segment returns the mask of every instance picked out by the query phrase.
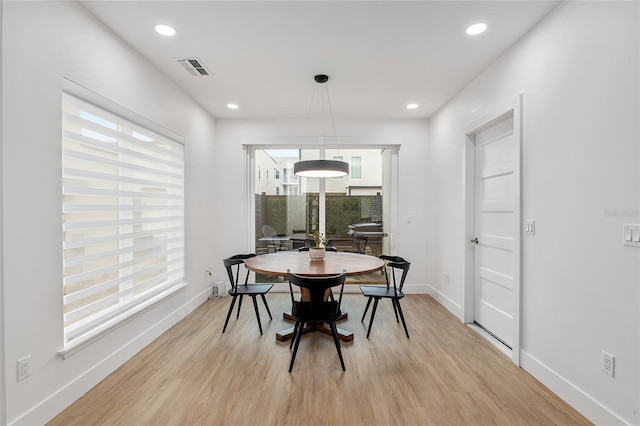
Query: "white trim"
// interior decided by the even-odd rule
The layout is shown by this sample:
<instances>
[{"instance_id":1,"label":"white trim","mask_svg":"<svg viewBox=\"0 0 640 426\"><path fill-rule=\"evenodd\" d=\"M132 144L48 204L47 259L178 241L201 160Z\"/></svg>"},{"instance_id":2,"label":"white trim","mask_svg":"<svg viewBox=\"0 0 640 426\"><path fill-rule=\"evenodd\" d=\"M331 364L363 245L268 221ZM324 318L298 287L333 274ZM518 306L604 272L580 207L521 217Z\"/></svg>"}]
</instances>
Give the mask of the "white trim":
<instances>
[{"instance_id":1,"label":"white trim","mask_svg":"<svg viewBox=\"0 0 640 426\"><path fill-rule=\"evenodd\" d=\"M101 326L95 328L93 332L89 333L86 337L76 339L77 341L61 350L57 352L63 359L67 359L82 349L87 346L137 317L148 310L173 296L187 287L187 281L172 287L146 302L127 311L125 315L120 316L108 322Z\"/></svg>"},{"instance_id":2,"label":"white trim","mask_svg":"<svg viewBox=\"0 0 640 426\"><path fill-rule=\"evenodd\" d=\"M463 275L464 289L463 312L463 322L472 324L474 316L474 250L469 241L475 238L475 134L494 125L507 114L512 113L514 134L516 136L515 153L518 163L514 171L514 179L518 182L514 202L514 237L513 244L514 254L513 277L513 293L514 297L513 316L513 330L511 358L516 365L520 365L522 292L522 275L521 271L522 257L522 244L521 240L522 228L522 176L521 178L523 136L522 119L523 95L522 94L493 108L488 112L480 115L464 128L465 138L463 157L463 194L465 238L463 248L463 256L465 264Z\"/></svg>"},{"instance_id":3,"label":"white trim","mask_svg":"<svg viewBox=\"0 0 640 426\"><path fill-rule=\"evenodd\" d=\"M318 180L319 199L318 212L318 230L322 235L326 236L326 200L327 196L326 191L326 180L327 179L323 178ZM319 159L324 161L326 154L326 148L319 148Z\"/></svg>"},{"instance_id":4,"label":"white trim","mask_svg":"<svg viewBox=\"0 0 640 426\"><path fill-rule=\"evenodd\" d=\"M245 137L241 140L243 145L260 149L300 149L301 146L304 149L324 148L329 149L371 149L399 147L401 144L401 138L376 137L338 136L339 143L335 142L335 137L333 136L284 136L262 137Z\"/></svg>"},{"instance_id":5,"label":"white trim","mask_svg":"<svg viewBox=\"0 0 640 426\"><path fill-rule=\"evenodd\" d=\"M427 283L428 290L428 294L436 301L443 306L450 312L456 316L459 319L464 322L463 313L463 309L461 305L457 303L452 299L445 294L441 292L435 287Z\"/></svg>"},{"instance_id":6,"label":"white trim","mask_svg":"<svg viewBox=\"0 0 640 426\"><path fill-rule=\"evenodd\" d=\"M463 243L463 257L464 261L463 280L464 287L462 311L462 321L465 323L473 323L474 319L473 313L474 309L474 291L473 287L475 256L475 251L469 243L469 241L475 238L475 177L476 170L475 163L475 135L470 132L465 132L465 141L463 153L463 176L462 181L463 185L462 192L463 195L465 239Z\"/></svg>"},{"instance_id":7,"label":"white trim","mask_svg":"<svg viewBox=\"0 0 640 426\"><path fill-rule=\"evenodd\" d=\"M112 353L96 363L93 367L74 379L40 402L24 414L14 419L9 425L28 424L45 424L74 402L92 388L139 352L205 302L210 294L210 288L208 288L170 313L138 335L133 337Z\"/></svg>"},{"instance_id":8,"label":"white trim","mask_svg":"<svg viewBox=\"0 0 640 426\"><path fill-rule=\"evenodd\" d=\"M248 227L241 230L242 237L246 242L246 253L254 253L256 249L255 246L255 178L255 147L243 145L243 149L245 153L244 171L245 203L243 210L243 223L248 223Z\"/></svg>"},{"instance_id":9,"label":"white trim","mask_svg":"<svg viewBox=\"0 0 640 426\"><path fill-rule=\"evenodd\" d=\"M389 148L384 149L390 149L390 179L389 198L390 206L389 204L390 224L388 233L389 235L389 254L397 254L398 226L399 194L400 188L399 175L400 177L399 168L400 163L399 156L400 146Z\"/></svg>"},{"instance_id":10,"label":"white trim","mask_svg":"<svg viewBox=\"0 0 640 426\"><path fill-rule=\"evenodd\" d=\"M635 424L631 419L624 419L618 416L611 410L586 393L575 385L541 362L532 355L522 349L520 358L521 362L521 367L534 377L554 393L595 424L605 425L622 424Z\"/></svg>"},{"instance_id":11,"label":"white trim","mask_svg":"<svg viewBox=\"0 0 640 426\"><path fill-rule=\"evenodd\" d=\"M4 272L0 273L0 425L6 424L6 371L5 348L5 313L6 311L4 303ZM3 212L3 174L0 170L0 271L4 271L4 233L3 228L4 223ZM0 65L0 164L2 164L3 155L2 120L2 106L3 102L2 91L3 84L2 69ZM3 22L3 14L4 0L0 0L0 23ZM2 31L0 31L0 58L2 58L2 50L3 40Z\"/></svg>"}]
</instances>

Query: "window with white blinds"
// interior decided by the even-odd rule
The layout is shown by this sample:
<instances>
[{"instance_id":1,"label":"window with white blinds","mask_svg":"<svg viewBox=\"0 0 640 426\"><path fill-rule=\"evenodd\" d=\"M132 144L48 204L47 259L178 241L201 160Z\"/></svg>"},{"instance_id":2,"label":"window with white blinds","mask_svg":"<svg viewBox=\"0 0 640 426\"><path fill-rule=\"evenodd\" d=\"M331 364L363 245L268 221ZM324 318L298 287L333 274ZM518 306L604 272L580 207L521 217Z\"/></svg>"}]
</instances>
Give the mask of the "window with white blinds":
<instances>
[{"instance_id":1,"label":"window with white blinds","mask_svg":"<svg viewBox=\"0 0 640 426\"><path fill-rule=\"evenodd\" d=\"M362 157L360 156L351 156L350 173L350 177L352 180L359 179L357 180L362 179Z\"/></svg>"},{"instance_id":2,"label":"window with white blinds","mask_svg":"<svg viewBox=\"0 0 640 426\"><path fill-rule=\"evenodd\" d=\"M68 93L63 93L62 113L63 201L63 238L64 336L65 350L88 340L154 303L184 287L184 146L178 142Z\"/></svg>"}]
</instances>

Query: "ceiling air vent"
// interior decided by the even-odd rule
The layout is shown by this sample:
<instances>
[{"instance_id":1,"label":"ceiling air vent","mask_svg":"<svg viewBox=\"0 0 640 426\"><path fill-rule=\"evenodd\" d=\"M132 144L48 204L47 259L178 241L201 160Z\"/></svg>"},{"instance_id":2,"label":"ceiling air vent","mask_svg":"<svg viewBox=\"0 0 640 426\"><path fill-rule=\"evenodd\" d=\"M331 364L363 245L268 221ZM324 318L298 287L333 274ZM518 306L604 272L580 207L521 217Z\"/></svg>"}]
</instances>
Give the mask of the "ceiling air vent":
<instances>
[{"instance_id":1,"label":"ceiling air vent","mask_svg":"<svg viewBox=\"0 0 640 426\"><path fill-rule=\"evenodd\" d=\"M177 59L177 62L191 75L197 77L202 76L206 76L210 75L209 71L206 69L199 58L183 58L181 59Z\"/></svg>"}]
</instances>

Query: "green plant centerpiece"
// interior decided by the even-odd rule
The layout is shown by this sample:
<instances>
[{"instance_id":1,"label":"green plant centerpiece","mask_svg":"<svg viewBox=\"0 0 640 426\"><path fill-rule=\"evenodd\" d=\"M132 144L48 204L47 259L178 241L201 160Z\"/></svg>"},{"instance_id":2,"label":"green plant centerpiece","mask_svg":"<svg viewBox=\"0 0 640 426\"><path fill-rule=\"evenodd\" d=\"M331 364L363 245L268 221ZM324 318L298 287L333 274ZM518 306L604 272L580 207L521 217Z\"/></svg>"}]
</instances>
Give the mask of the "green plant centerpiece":
<instances>
[{"instance_id":1,"label":"green plant centerpiece","mask_svg":"<svg viewBox=\"0 0 640 426\"><path fill-rule=\"evenodd\" d=\"M317 229L312 235L313 240L314 238L315 248L325 248L321 246L326 246L327 242L322 233L321 234Z\"/></svg>"},{"instance_id":2,"label":"green plant centerpiece","mask_svg":"<svg viewBox=\"0 0 640 426\"><path fill-rule=\"evenodd\" d=\"M328 241L324 238L323 234L317 230L311 234L315 244L315 247L311 247L309 251L309 255L312 260L323 260L325 255L325 247Z\"/></svg>"}]
</instances>

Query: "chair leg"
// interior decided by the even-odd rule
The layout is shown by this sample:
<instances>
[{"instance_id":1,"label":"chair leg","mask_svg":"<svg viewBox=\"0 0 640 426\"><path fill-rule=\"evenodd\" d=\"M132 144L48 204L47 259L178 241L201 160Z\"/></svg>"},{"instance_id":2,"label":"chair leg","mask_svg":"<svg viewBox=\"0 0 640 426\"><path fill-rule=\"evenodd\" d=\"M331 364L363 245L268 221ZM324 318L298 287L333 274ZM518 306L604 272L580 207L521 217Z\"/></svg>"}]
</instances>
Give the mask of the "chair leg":
<instances>
[{"instance_id":1,"label":"chair leg","mask_svg":"<svg viewBox=\"0 0 640 426\"><path fill-rule=\"evenodd\" d=\"M409 338L409 334L407 328L399 300L396 300L397 307L401 318L402 322L407 338Z\"/></svg>"},{"instance_id":2,"label":"chair leg","mask_svg":"<svg viewBox=\"0 0 640 426\"><path fill-rule=\"evenodd\" d=\"M233 295L232 299L224 325L222 333L225 333L228 323L236 301L237 296Z\"/></svg>"},{"instance_id":3,"label":"chair leg","mask_svg":"<svg viewBox=\"0 0 640 426\"><path fill-rule=\"evenodd\" d=\"M299 327L298 325L300 332L296 333L295 336L295 343L292 355L289 370L289 374L292 370L292 368L294 364L295 359L299 345L300 339L302 335L302 332L301 332L304 327L304 321L300 321Z\"/></svg>"},{"instance_id":4,"label":"chair leg","mask_svg":"<svg viewBox=\"0 0 640 426\"><path fill-rule=\"evenodd\" d=\"M395 313L396 320L399 324L400 321L399 320L398 313L396 305L397 299L390 298L391 301L394 309L394 315Z\"/></svg>"},{"instance_id":5,"label":"chair leg","mask_svg":"<svg viewBox=\"0 0 640 426\"><path fill-rule=\"evenodd\" d=\"M332 333L334 341L338 354L339 358L342 368L343 371L346 371L342 355L341 350L340 344L338 336L335 321L334 323L333 321L329 323Z\"/></svg>"},{"instance_id":6,"label":"chair leg","mask_svg":"<svg viewBox=\"0 0 640 426\"><path fill-rule=\"evenodd\" d=\"M379 298L375 298L375 301L372 310L369 327L368 326L367 338L369 338L370 333L372 325L375 315L377 309L378 303L380 299Z\"/></svg>"},{"instance_id":7,"label":"chair leg","mask_svg":"<svg viewBox=\"0 0 640 426\"><path fill-rule=\"evenodd\" d=\"M365 317L370 305L371 301L372 301L372 297L369 297L367 303L367 304L362 317L361 322L364 322Z\"/></svg>"},{"instance_id":8,"label":"chair leg","mask_svg":"<svg viewBox=\"0 0 640 426\"><path fill-rule=\"evenodd\" d=\"M294 341L296 340L297 333L299 332L298 329L300 321L296 321L296 322L294 326L294 331L292 337L291 335L290 344L290 351L293 346Z\"/></svg>"},{"instance_id":9,"label":"chair leg","mask_svg":"<svg viewBox=\"0 0 640 426\"><path fill-rule=\"evenodd\" d=\"M239 317L240 312L243 298L243 296L244 295L240 294L238 303L238 307L236 319L240 318Z\"/></svg>"},{"instance_id":10,"label":"chair leg","mask_svg":"<svg viewBox=\"0 0 640 426\"><path fill-rule=\"evenodd\" d=\"M257 302L255 294L254 296L253 294L252 298L255 311L258 324L260 332L260 335L263 335L263 333L260 318Z\"/></svg>"},{"instance_id":11,"label":"chair leg","mask_svg":"<svg viewBox=\"0 0 640 426\"><path fill-rule=\"evenodd\" d=\"M268 305L264 294L261 294L261 297L263 301L265 307L271 320L273 319Z\"/></svg>"}]
</instances>

